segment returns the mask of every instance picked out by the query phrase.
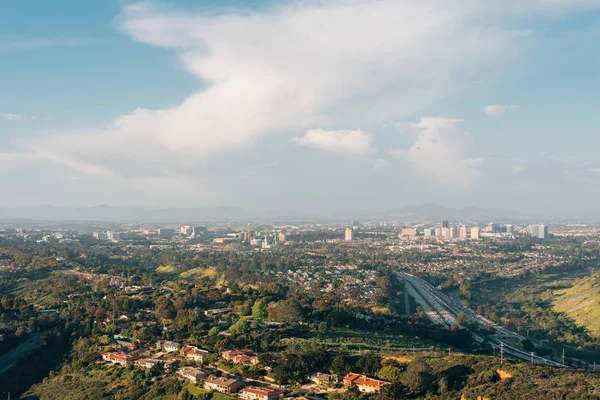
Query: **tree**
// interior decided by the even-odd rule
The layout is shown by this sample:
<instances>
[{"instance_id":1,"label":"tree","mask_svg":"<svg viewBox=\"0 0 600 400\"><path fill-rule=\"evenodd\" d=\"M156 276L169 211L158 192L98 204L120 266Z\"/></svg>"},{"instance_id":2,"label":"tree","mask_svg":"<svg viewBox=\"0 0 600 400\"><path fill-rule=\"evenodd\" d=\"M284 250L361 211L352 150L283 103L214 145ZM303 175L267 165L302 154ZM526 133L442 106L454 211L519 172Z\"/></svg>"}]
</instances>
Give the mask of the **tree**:
<instances>
[{"instance_id":1,"label":"tree","mask_svg":"<svg viewBox=\"0 0 600 400\"><path fill-rule=\"evenodd\" d=\"M431 372L431 368L424 361L416 360L409 364L406 371L402 374L401 383L408 387L413 394L418 395L432 388L435 378Z\"/></svg>"},{"instance_id":2,"label":"tree","mask_svg":"<svg viewBox=\"0 0 600 400\"><path fill-rule=\"evenodd\" d=\"M456 319L459 324L464 324L465 320L466 322L466 317L464 311L463 313L462 311L458 313Z\"/></svg>"},{"instance_id":3,"label":"tree","mask_svg":"<svg viewBox=\"0 0 600 400\"><path fill-rule=\"evenodd\" d=\"M208 332L208 336L215 336L219 334L219 330L218 327L214 326Z\"/></svg>"},{"instance_id":4,"label":"tree","mask_svg":"<svg viewBox=\"0 0 600 400\"><path fill-rule=\"evenodd\" d=\"M380 379L391 382L400 382L402 377L402 370L396 366L390 365L385 365L378 371L377 375Z\"/></svg>"},{"instance_id":5,"label":"tree","mask_svg":"<svg viewBox=\"0 0 600 400\"><path fill-rule=\"evenodd\" d=\"M373 375L377 373L381 367L381 358L375 354L369 352L360 357L356 364L356 366L359 370L365 374L369 375Z\"/></svg>"},{"instance_id":6,"label":"tree","mask_svg":"<svg viewBox=\"0 0 600 400\"><path fill-rule=\"evenodd\" d=\"M336 374L340 374L344 375L348 373L350 371L350 367L347 362L345 356L340 354L334 357L330 365L330 372Z\"/></svg>"},{"instance_id":7,"label":"tree","mask_svg":"<svg viewBox=\"0 0 600 400\"><path fill-rule=\"evenodd\" d=\"M321 335L323 335L327 332L328 328L328 326L327 322L323 321L321 322L320 322L318 326L318 330Z\"/></svg>"},{"instance_id":8,"label":"tree","mask_svg":"<svg viewBox=\"0 0 600 400\"><path fill-rule=\"evenodd\" d=\"M255 320L261 320L267 317L267 304L268 306L266 299L260 299L255 302L252 308L252 315Z\"/></svg>"}]
</instances>

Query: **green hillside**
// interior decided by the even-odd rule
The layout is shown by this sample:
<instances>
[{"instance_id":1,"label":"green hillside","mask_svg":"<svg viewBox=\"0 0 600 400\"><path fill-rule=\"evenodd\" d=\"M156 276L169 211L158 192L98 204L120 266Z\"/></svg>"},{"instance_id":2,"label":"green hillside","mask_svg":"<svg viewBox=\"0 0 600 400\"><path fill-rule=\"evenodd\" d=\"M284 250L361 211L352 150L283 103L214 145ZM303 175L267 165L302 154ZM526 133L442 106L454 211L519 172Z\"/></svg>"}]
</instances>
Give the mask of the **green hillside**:
<instances>
[{"instance_id":1,"label":"green hillside","mask_svg":"<svg viewBox=\"0 0 600 400\"><path fill-rule=\"evenodd\" d=\"M556 311L565 313L575 320L578 325L586 327L593 336L600 337L600 272L582 279L574 286L567 289L557 290L555 293L554 307Z\"/></svg>"}]
</instances>

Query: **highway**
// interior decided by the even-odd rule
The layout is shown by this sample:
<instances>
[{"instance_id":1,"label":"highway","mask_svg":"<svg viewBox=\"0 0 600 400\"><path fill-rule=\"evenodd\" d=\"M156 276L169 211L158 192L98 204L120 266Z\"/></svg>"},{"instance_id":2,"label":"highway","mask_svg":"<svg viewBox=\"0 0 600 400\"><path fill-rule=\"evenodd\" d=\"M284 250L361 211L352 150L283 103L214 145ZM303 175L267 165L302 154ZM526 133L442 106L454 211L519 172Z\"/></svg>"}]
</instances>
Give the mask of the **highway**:
<instances>
[{"instance_id":1,"label":"highway","mask_svg":"<svg viewBox=\"0 0 600 400\"><path fill-rule=\"evenodd\" d=\"M21 358L25 356L40 346L41 343L40 336L37 332L36 334L34 334L23 343L0 357L0 375L9 369Z\"/></svg>"},{"instance_id":2,"label":"highway","mask_svg":"<svg viewBox=\"0 0 600 400\"><path fill-rule=\"evenodd\" d=\"M454 325L466 329L467 328L459 324L455 317L460 312L464 313L467 322L494 328L495 333L486 335L486 339L494 346L499 349L502 344L505 354L527 361L532 361L532 355L507 343L506 339L521 342L526 338L499 325L464 306L460 300L447 295L436 289L430 284L424 280L413 275L403 272L398 272L398 276L405 280L407 289L410 295L414 297L416 302L420 304L423 310L428 317L434 324L447 327ZM543 364L562 367L563 365L552 360L537 356L533 354L533 362ZM480 334L470 331L475 340L481 343L485 340Z\"/></svg>"}]
</instances>

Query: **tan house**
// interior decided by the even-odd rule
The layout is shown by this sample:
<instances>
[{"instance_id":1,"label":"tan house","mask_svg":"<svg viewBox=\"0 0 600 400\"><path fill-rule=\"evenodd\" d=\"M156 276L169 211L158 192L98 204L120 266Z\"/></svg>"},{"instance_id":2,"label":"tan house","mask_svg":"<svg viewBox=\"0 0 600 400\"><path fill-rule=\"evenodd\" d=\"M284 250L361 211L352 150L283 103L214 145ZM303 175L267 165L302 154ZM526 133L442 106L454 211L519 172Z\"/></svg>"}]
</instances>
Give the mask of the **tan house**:
<instances>
[{"instance_id":1,"label":"tan house","mask_svg":"<svg viewBox=\"0 0 600 400\"><path fill-rule=\"evenodd\" d=\"M180 350L180 354L186 358L194 360L199 363L205 363L209 353L208 351L199 349L196 347L185 345Z\"/></svg>"},{"instance_id":2,"label":"tan house","mask_svg":"<svg viewBox=\"0 0 600 400\"><path fill-rule=\"evenodd\" d=\"M160 341L158 342L157 343L157 347L167 352L175 352L179 350L181 346L179 343L170 341Z\"/></svg>"},{"instance_id":3,"label":"tan house","mask_svg":"<svg viewBox=\"0 0 600 400\"><path fill-rule=\"evenodd\" d=\"M211 377L204 380L204 385L205 389L219 392L228 394L233 393L237 391L244 385L243 382L238 379L225 377Z\"/></svg>"},{"instance_id":4,"label":"tan house","mask_svg":"<svg viewBox=\"0 0 600 400\"><path fill-rule=\"evenodd\" d=\"M102 354L103 360L110 362L114 364L118 364L123 366L128 367L134 363L139 357L135 355L118 352L106 352Z\"/></svg>"},{"instance_id":5,"label":"tan house","mask_svg":"<svg viewBox=\"0 0 600 400\"><path fill-rule=\"evenodd\" d=\"M383 381L378 380L366 377L366 376L353 373L348 373L344 378L343 382L346 387L357 387L361 392L366 393L380 393L383 387L390 384L389 382Z\"/></svg>"},{"instance_id":6,"label":"tan house","mask_svg":"<svg viewBox=\"0 0 600 400\"><path fill-rule=\"evenodd\" d=\"M206 378L207 374L206 372L199 368L191 367L185 367L178 369L177 374L187 380L195 384L202 382Z\"/></svg>"},{"instance_id":7,"label":"tan house","mask_svg":"<svg viewBox=\"0 0 600 400\"><path fill-rule=\"evenodd\" d=\"M334 374L328 374L320 373L310 377L311 381L318 385L327 386L335 385L336 384L340 383L341 378L340 375Z\"/></svg>"},{"instance_id":8,"label":"tan house","mask_svg":"<svg viewBox=\"0 0 600 400\"><path fill-rule=\"evenodd\" d=\"M143 368L150 369L155 366L161 363L161 361L156 359L146 358L142 358L144 359L139 359L134 362L135 366Z\"/></svg>"},{"instance_id":9,"label":"tan house","mask_svg":"<svg viewBox=\"0 0 600 400\"><path fill-rule=\"evenodd\" d=\"M281 394L285 393L283 390L270 388L260 387L248 387L243 389L239 395L239 399L250 400L272 400L279 399Z\"/></svg>"}]
</instances>

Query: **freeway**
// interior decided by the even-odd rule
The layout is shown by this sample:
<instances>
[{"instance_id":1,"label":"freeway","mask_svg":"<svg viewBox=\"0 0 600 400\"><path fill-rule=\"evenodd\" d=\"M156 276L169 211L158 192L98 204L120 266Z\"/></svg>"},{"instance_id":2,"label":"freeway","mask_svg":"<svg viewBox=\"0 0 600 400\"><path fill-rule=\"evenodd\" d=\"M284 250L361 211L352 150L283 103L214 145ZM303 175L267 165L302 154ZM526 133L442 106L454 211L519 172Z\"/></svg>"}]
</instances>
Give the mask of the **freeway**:
<instances>
[{"instance_id":1,"label":"freeway","mask_svg":"<svg viewBox=\"0 0 600 400\"><path fill-rule=\"evenodd\" d=\"M542 364L557 366L563 365L551 360L528 353L509 344L505 341L508 339L516 340L520 342L526 338L501 326L468 308L464 306L460 300L447 295L436 289L426 281L415 276L404 272L398 272L399 277L405 280L407 289L414 298L416 302L420 304L423 310L431 321L437 325L449 326L454 325L467 329L466 327L459 324L455 317L458 313L462 312L465 316L466 321L472 323L493 328L496 333L486 335L487 340L499 349L502 346L506 354L520 359ZM484 338L480 335L470 330L471 335L479 342L483 342Z\"/></svg>"},{"instance_id":2,"label":"freeway","mask_svg":"<svg viewBox=\"0 0 600 400\"><path fill-rule=\"evenodd\" d=\"M40 346L41 343L40 336L37 332L36 334L34 334L23 343L16 348L13 349L4 355L0 356L0 375L9 369L21 358L25 356Z\"/></svg>"}]
</instances>

